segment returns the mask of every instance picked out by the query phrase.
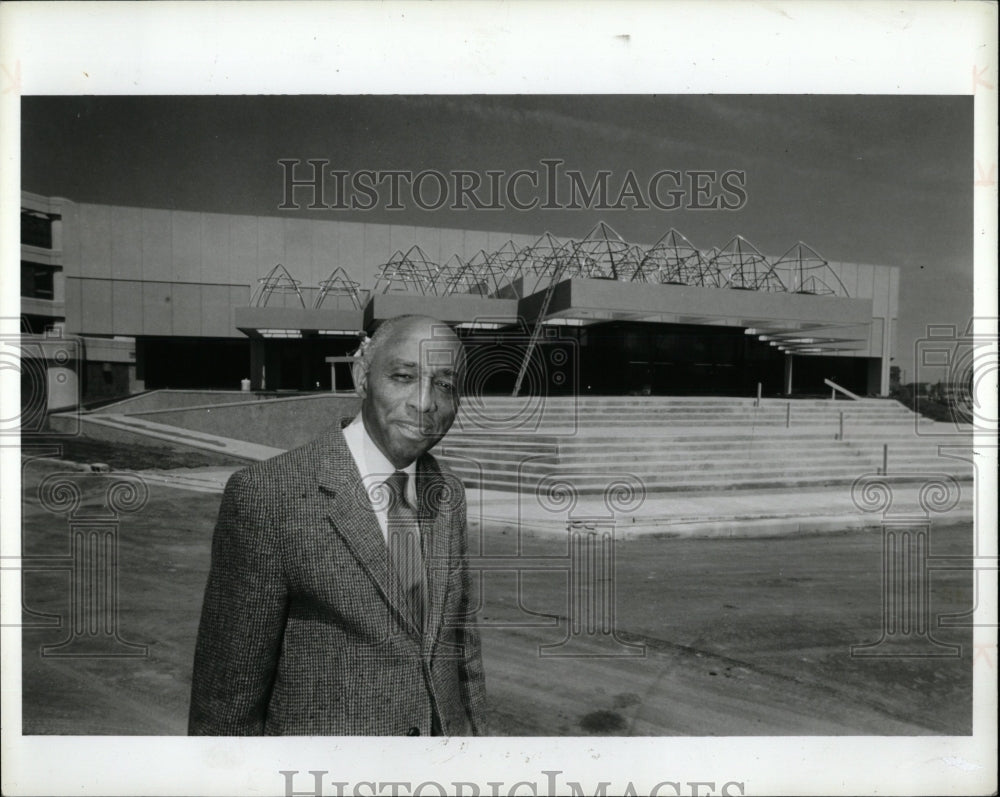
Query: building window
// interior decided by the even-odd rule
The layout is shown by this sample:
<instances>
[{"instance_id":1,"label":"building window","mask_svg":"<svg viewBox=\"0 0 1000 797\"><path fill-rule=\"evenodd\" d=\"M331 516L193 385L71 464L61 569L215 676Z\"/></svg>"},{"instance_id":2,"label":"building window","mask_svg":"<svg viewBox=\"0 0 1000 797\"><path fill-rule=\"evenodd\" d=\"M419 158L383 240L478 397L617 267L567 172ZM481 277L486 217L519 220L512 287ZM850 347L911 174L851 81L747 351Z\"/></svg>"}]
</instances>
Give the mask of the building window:
<instances>
[{"instance_id":1,"label":"building window","mask_svg":"<svg viewBox=\"0 0 1000 797\"><path fill-rule=\"evenodd\" d=\"M65 319L62 317L57 317L48 315L26 314L21 314L20 319L20 331L23 333L42 335L52 333L59 337L64 337L63 327Z\"/></svg>"},{"instance_id":2,"label":"building window","mask_svg":"<svg viewBox=\"0 0 1000 797\"><path fill-rule=\"evenodd\" d=\"M21 261L21 297L53 300L54 296L54 274L57 267L25 261Z\"/></svg>"},{"instance_id":3,"label":"building window","mask_svg":"<svg viewBox=\"0 0 1000 797\"><path fill-rule=\"evenodd\" d=\"M52 219L49 215L21 209L21 245L28 245L48 249L52 249Z\"/></svg>"}]
</instances>

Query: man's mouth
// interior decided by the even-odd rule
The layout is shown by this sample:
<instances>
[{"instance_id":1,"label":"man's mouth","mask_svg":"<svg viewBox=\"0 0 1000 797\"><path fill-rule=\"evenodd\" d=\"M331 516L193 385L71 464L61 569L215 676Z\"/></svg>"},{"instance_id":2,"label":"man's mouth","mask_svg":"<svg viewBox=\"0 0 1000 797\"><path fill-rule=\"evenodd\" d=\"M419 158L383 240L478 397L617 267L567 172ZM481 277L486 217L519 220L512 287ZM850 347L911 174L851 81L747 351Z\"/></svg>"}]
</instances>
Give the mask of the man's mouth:
<instances>
[{"instance_id":1,"label":"man's mouth","mask_svg":"<svg viewBox=\"0 0 1000 797\"><path fill-rule=\"evenodd\" d=\"M416 440L422 440L434 435L430 430L426 430L417 424L406 422L397 422L397 426L404 436Z\"/></svg>"}]
</instances>

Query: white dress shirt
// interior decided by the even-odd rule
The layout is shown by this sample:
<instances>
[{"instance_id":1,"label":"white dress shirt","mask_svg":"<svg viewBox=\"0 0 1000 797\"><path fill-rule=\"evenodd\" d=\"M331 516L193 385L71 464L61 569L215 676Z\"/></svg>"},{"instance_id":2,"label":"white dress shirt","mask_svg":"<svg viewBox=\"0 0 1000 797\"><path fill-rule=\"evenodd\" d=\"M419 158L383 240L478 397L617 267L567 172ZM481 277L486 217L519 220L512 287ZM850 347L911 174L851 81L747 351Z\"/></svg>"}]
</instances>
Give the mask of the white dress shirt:
<instances>
[{"instance_id":1,"label":"white dress shirt","mask_svg":"<svg viewBox=\"0 0 1000 797\"><path fill-rule=\"evenodd\" d=\"M359 471L370 501L373 491L382 489L382 484L397 470L376 445L365 428L360 412L356 417L343 431L345 440ZM416 507L416 461L401 470L408 474L406 490L406 499L412 507ZM388 545L388 525L387 502L372 501L372 506L382 531L383 538Z\"/></svg>"}]
</instances>

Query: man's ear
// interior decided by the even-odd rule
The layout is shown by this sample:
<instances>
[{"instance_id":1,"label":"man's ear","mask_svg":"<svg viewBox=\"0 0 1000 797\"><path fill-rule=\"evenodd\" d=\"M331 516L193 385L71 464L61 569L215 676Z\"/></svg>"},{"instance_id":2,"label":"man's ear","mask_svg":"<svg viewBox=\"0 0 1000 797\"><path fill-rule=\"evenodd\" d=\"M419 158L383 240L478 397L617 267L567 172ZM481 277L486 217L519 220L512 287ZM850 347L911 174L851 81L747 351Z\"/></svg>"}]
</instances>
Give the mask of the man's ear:
<instances>
[{"instance_id":1,"label":"man's ear","mask_svg":"<svg viewBox=\"0 0 1000 797\"><path fill-rule=\"evenodd\" d=\"M360 397L364 398L367 393L367 381L369 364L363 356L355 359L352 365L352 376L355 386L355 390Z\"/></svg>"}]
</instances>

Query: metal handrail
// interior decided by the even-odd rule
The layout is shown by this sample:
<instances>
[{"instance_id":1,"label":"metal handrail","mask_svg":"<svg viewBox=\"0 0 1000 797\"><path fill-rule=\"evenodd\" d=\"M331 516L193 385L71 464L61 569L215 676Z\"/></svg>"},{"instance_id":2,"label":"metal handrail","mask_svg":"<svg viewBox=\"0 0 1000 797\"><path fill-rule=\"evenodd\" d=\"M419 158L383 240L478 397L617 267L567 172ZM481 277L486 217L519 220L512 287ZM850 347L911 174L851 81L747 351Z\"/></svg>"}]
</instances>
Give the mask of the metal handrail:
<instances>
[{"instance_id":1,"label":"metal handrail","mask_svg":"<svg viewBox=\"0 0 1000 797\"><path fill-rule=\"evenodd\" d=\"M561 278L566 266L566 260L557 263L551 274L550 281L546 289L533 331L526 347L525 353L518 372L512 394L515 398L519 395L525 375L529 366L531 357L541 337L547 312L557 285Z\"/></svg>"},{"instance_id":2,"label":"metal handrail","mask_svg":"<svg viewBox=\"0 0 1000 797\"><path fill-rule=\"evenodd\" d=\"M831 400L835 400L837 391L842 393L849 398L855 400L861 400L861 397L841 386L829 379L824 379L824 384L831 388Z\"/></svg>"}]
</instances>

